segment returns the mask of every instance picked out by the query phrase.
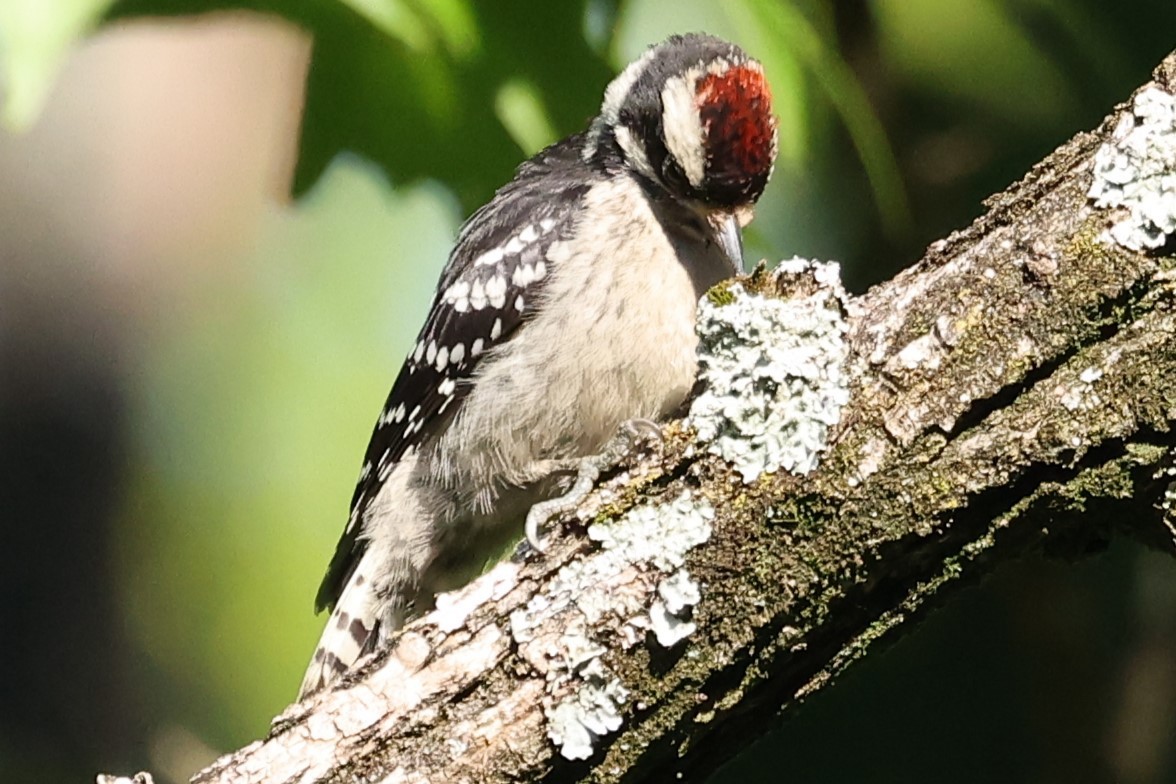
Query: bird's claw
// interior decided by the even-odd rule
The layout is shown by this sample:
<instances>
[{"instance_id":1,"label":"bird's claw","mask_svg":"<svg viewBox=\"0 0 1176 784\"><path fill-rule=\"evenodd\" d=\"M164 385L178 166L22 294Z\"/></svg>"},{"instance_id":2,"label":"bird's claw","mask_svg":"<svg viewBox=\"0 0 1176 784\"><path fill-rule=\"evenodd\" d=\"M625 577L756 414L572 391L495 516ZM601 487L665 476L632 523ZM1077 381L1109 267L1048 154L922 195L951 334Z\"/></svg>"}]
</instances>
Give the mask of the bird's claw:
<instances>
[{"instance_id":1,"label":"bird's claw","mask_svg":"<svg viewBox=\"0 0 1176 784\"><path fill-rule=\"evenodd\" d=\"M614 466L640 443L654 441L660 443L663 439L661 426L653 420L645 418L635 418L623 422L615 435L598 454L561 464L555 470L575 470L578 474L571 488L561 496L537 503L528 512L525 523L525 533L528 544L538 553L546 552L546 544L542 535L542 529L553 516L575 509L594 487L602 471Z\"/></svg>"}]
</instances>

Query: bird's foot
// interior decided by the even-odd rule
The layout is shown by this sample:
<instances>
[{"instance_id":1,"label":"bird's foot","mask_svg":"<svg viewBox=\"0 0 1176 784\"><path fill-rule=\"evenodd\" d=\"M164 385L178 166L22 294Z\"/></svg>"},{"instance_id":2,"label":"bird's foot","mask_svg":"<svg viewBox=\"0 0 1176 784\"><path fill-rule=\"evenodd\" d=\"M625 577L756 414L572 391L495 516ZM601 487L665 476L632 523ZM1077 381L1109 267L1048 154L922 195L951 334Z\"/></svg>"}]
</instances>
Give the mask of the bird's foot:
<instances>
[{"instance_id":1,"label":"bird's foot","mask_svg":"<svg viewBox=\"0 0 1176 784\"><path fill-rule=\"evenodd\" d=\"M642 418L635 418L622 423L614 437L607 442L600 453L580 458L550 462L548 474L564 471L576 473L576 478L568 491L561 496L537 503L528 512L525 524L526 541L537 552L543 553L547 547L541 531L552 517L575 509L595 486L602 472L614 466L635 449L641 443L655 440L660 443L662 439L661 427L653 420Z\"/></svg>"}]
</instances>

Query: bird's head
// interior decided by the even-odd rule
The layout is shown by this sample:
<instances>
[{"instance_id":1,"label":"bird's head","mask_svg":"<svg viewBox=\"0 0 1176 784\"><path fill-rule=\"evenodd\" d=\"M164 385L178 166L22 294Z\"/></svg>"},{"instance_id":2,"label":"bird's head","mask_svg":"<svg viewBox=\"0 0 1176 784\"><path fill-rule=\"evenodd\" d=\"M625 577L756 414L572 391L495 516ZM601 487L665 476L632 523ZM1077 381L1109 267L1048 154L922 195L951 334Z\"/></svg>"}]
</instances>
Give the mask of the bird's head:
<instances>
[{"instance_id":1,"label":"bird's head","mask_svg":"<svg viewBox=\"0 0 1176 784\"><path fill-rule=\"evenodd\" d=\"M733 44L707 34L676 35L650 48L623 71L608 85L600 113L589 130L583 156L594 159L610 148L618 152L623 164L708 222L733 262L741 263L740 228L751 220L753 206L763 191L772 172L777 150L777 121L772 112L770 91L761 64Z\"/></svg>"}]
</instances>

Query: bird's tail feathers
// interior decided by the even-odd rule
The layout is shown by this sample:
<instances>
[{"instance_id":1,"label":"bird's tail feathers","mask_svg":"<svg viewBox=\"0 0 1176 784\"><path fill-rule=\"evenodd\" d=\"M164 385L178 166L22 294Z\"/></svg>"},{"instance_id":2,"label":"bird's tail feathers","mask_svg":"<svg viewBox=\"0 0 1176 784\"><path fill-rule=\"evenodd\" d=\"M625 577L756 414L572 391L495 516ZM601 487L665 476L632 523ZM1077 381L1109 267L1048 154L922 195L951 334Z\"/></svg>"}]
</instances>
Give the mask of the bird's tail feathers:
<instances>
[{"instance_id":1,"label":"bird's tail feathers","mask_svg":"<svg viewBox=\"0 0 1176 784\"><path fill-rule=\"evenodd\" d=\"M378 636L379 619L377 597L374 584L367 572L370 568L370 549L361 559L335 605L321 636L301 686L299 696L300 701L336 680L352 667L360 657L374 650Z\"/></svg>"}]
</instances>

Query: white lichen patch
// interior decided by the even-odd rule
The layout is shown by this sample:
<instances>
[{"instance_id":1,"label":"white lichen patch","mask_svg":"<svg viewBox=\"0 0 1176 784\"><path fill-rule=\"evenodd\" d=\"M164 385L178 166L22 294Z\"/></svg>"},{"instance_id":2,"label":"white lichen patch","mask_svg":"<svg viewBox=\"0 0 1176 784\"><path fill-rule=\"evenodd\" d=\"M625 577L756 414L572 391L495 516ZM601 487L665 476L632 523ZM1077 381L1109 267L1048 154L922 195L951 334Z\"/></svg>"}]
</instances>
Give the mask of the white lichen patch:
<instances>
[{"instance_id":1,"label":"white lichen patch","mask_svg":"<svg viewBox=\"0 0 1176 784\"><path fill-rule=\"evenodd\" d=\"M660 645L667 648L672 647L696 631L696 625L691 621L671 613L663 603L656 600L650 610L649 619L649 627Z\"/></svg>"},{"instance_id":2,"label":"white lichen patch","mask_svg":"<svg viewBox=\"0 0 1176 784\"><path fill-rule=\"evenodd\" d=\"M665 647L672 647L695 631L697 626L689 619L692 608L701 600L701 593L698 585L689 575L686 569L682 568L660 583L657 589L658 596L650 609L650 626L659 644Z\"/></svg>"},{"instance_id":3,"label":"white lichen patch","mask_svg":"<svg viewBox=\"0 0 1176 784\"><path fill-rule=\"evenodd\" d=\"M603 665L599 659L595 659L580 672L581 685L574 693L545 712L549 723L548 736L567 760L582 760L593 755L596 739L619 729L622 723L619 707L627 700L629 693L620 680Z\"/></svg>"},{"instance_id":4,"label":"white lichen patch","mask_svg":"<svg viewBox=\"0 0 1176 784\"><path fill-rule=\"evenodd\" d=\"M1071 412L1095 409L1101 405L1101 399L1095 391L1092 383L1084 380L1079 383L1060 387L1057 392L1059 403L1067 410Z\"/></svg>"},{"instance_id":5,"label":"white lichen patch","mask_svg":"<svg viewBox=\"0 0 1176 784\"><path fill-rule=\"evenodd\" d=\"M701 597L699 586L690 576L686 568L681 568L658 585L658 596L668 612L680 616L687 612L700 601Z\"/></svg>"},{"instance_id":6,"label":"white lichen patch","mask_svg":"<svg viewBox=\"0 0 1176 784\"><path fill-rule=\"evenodd\" d=\"M566 759L584 759L592 754L596 739L619 728L621 706L628 694L623 684L602 662L608 647L592 633L595 625L608 618L621 621L610 626L621 629L621 647L630 647L644 639L646 630L652 630L660 642L663 637L676 643L693 629L688 616L702 593L683 568L688 551L710 539L714 510L710 503L687 492L668 504L638 506L615 520L589 526L589 537L601 545L598 551L562 567L543 591L510 616L511 632L521 657L546 678L544 709L548 722L548 735ZM658 622L667 627L659 633Z\"/></svg>"},{"instance_id":7,"label":"white lichen patch","mask_svg":"<svg viewBox=\"0 0 1176 784\"><path fill-rule=\"evenodd\" d=\"M686 555L693 548L709 540L715 510L705 498L695 498L689 493L684 493L677 500L663 505L644 505L630 510L617 520L590 526L588 534L591 539L600 543L605 553L611 553L631 563L647 563L664 572L675 570L684 564Z\"/></svg>"},{"instance_id":8,"label":"white lichen patch","mask_svg":"<svg viewBox=\"0 0 1176 784\"><path fill-rule=\"evenodd\" d=\"M782 299L747 293L739 283L729 286L733 301L718 305L705 296L699 305L698 320L700 377L706 388L692 403L687 423L693 426L708 450L730 462L748 484L764 473L781 469L802 474L814 469L849 396L845 365L848 354L844 313L847 297L839 280L839 265L796 258L782 263L774 274L783 278L809 278L808 294Z\"/></svg>"},{"instance_id":9,"label":"white lichen patch","mask_svg":"<svg viewBox=\"0 0 1176 784\"><path fill-rule=\"evenodd\" d=\"M1091 366L1085 369L1080 373L1079 378L1080 381L1087 384L1092 384L1104 376L1104 371L1100 368Z\"/></svg>"},{"instance_id":10,"label":"white lichen patch","mask_svg":"<svg viewBox=\"0 0 1176 784\"><path fill-rule=\"evenodd\" d=\"M1094 158L1094 174L1088 195L1099 208L1121 208L1126 214L1101 236L1103 241L1116 243L1136 251L1159 248L1176 232L1176 97L1155 86L1140 91L1135 98L1132 111L1123 115L1109 140L1100 147Z\"/></svg>"},{"instance_id":11,"label":"white lichen patch","mask_svg":"<svg viewBox=\"0 0 1176 784\"><path fill-rule=\"evenodd\" d=\"M941 341L935 333L927 333L913 340L897 353L894 363L899 367L906 370L923 369L934 371L939 367L944 355Z\"/></svg>"},{"instance_id":12,"label":"white lichen patch","mask_svg":"<svg viewBox=\"0 0 1176 784\"><path fill-rule=\"evenodd\" d=\"M1071 382L1058 386L1055 392L1059 402L1065 409L1072 412L1092 410L1102 405L1103 401L1097 392L1098 383L1104 376L1106 371L1102 365L1092 365L1083 369L1079 374L1076 382ZM1117 348L1101 360L1102 364L1108 367L1115 364L1120 358L1120 352Z\"/></svg>"},{"instance_id":13,"label":"white lichen patch","mask_svg":"<svg viewBox=\"0 0 1176 784\"><path fill-rule=\"evenodd\" d=\"M1163 466L1152 475L1155 480L1166 480L1168 483L1159 507L1164 513L1165 519L1176 543L1176 528L1173 524L1172 518L1176 507L1176 466Z\"/></svg>"}]
</instances>

